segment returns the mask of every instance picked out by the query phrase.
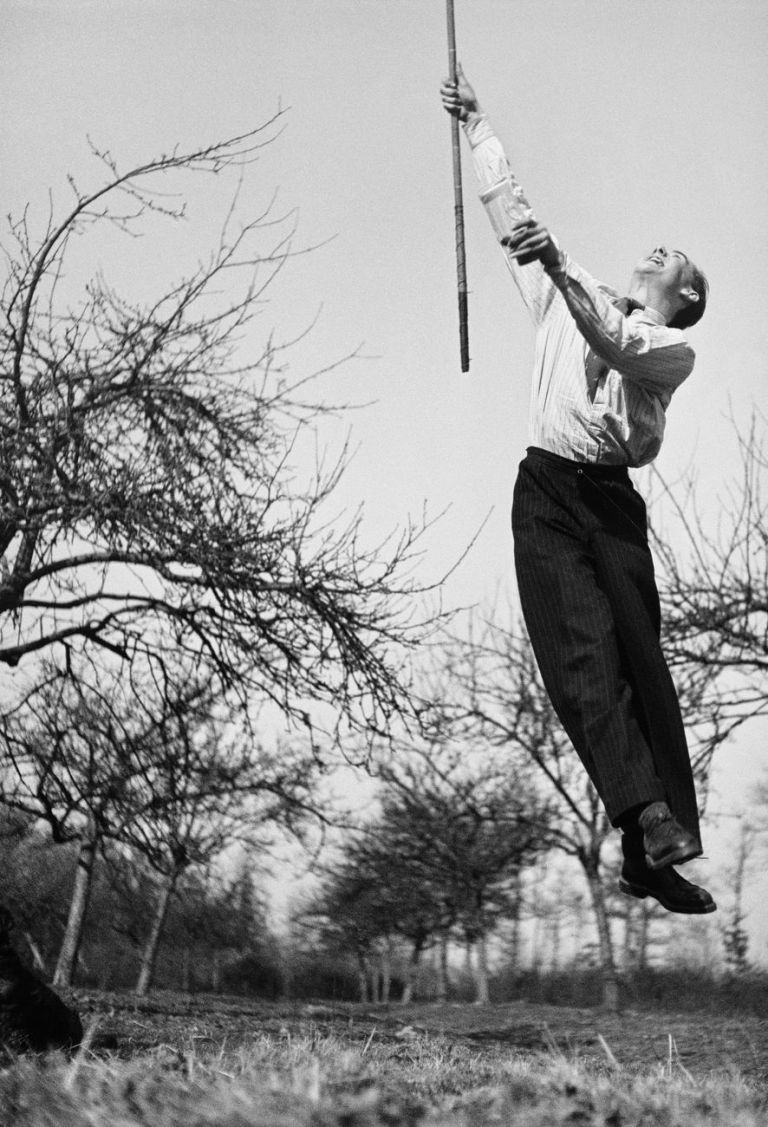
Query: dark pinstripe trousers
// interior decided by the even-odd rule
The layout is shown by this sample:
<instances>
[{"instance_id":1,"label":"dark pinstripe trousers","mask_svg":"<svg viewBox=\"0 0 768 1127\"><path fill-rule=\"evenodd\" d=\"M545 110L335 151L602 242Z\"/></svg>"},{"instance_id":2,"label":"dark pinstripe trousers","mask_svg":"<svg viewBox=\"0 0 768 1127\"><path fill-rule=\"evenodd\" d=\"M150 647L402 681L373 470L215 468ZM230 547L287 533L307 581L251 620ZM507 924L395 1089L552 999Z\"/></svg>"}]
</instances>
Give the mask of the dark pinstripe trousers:
<instances>
[{"instance_id":1,"label":"dark pinstripe trousers","mask_svg":"<svg viewBox=\"0 0 768 1127\"><path fill-rule=\"evenodd\" d=\"M532 447L520 466L512 509L516 572L524 618L546 690L614 825L634 806L664 799L684 827L699 838L698 813L693 779L678 697L660 646L660 607L648 542L645 505L624 467L601 467L571 461Z\"/></svg>"}]
</instances>

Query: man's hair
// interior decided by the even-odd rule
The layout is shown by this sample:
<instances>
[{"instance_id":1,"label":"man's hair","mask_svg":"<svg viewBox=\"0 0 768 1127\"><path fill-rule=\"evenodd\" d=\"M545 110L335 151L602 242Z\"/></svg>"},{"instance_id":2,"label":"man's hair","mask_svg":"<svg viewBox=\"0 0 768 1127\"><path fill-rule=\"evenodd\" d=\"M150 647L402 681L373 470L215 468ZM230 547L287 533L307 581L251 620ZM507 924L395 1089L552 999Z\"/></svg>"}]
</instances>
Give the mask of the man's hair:
<instances>
[{"instance_id":1,"label":"man's hair","mask_svg":"<svg viewBox=\"0 0 768 1127\"><path fill-rule=\"evenodd\" d=\"M685 329L697 323L704 314L707 302L709 287L707 279L703 272L691 262L690 265L690 276L688 282L698 295L698 301L688 303L676 313L675 317L669 322L669 326L680 329Z\"/></svg>"}]
</instances>

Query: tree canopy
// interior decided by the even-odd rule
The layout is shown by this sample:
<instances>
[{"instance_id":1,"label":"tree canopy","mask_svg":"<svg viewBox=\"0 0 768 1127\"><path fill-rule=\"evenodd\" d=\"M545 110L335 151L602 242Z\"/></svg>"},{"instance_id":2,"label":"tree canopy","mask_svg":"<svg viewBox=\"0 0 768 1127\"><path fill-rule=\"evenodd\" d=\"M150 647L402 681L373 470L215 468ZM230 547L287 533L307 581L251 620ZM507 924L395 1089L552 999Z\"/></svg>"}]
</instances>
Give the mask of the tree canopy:
<instances>
[{"instance_id":1,"label":"tree canopy","mask_svg":"<svg viewBox=\"0 0 768 1127\"><path fill-rule=\"evenodd\" d=\"M270 286L293 254L291 221L267 211L241 222L234 203L211 255L169 288L129 301L95 270L81 292L64 283L74 241L111 226L136 235L150 217L178 221L184 208L169 207L166 180L183 173L242 176L275 134L276 118L247 133L188 153L171 152L121 172L110 152L96 152L103 174L101 183L87 191L70 182L75 201L59 215L53 207L43 234L32 233L27 214L10 223L0 329L0 659L7 667L54 646L99 648L127 660L173 648L212 663L224 684L238 684L300 717L317 700L375 726L386 724L408 699L402 674L402 649L416 644L426 622L412 611L414 548L421 531L408 522L384 544L362 546L360 511L343 516L328 505L346 465L344 453L302 475L292 462L298 440L330 407L308 397L308 378L288 378L284 346L257 332Z\"/></svg>"}]
</instances>

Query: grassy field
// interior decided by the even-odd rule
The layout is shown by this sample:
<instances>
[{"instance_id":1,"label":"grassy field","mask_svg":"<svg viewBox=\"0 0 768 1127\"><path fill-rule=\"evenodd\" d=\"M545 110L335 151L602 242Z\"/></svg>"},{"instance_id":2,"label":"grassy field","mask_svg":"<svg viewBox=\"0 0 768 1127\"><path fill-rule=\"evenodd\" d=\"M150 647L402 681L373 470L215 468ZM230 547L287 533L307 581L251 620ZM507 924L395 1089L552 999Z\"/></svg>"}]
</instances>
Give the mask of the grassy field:
<instances>
[{"instance_id":1,"label":"grassy field","mask_svg":"<svg viewBox=\"0 0 768 1127\"><path fill-rule=\"evenodd\" d=\"M74 1061L55 1056L11 1062L0 1071L0 1124L4 1127L345 1127L488 1127L492 1124L533 1127L652 1127L747 1127L768 1124L768 1023L765 1019L630 1012L609 1017L597 1011L519 1003L481 1007L468 1005L377 1008L250 1004L242 1000L159 996L139 1005L126 996L81 997L91 1042Z\"/></svg>"}]
</instances>

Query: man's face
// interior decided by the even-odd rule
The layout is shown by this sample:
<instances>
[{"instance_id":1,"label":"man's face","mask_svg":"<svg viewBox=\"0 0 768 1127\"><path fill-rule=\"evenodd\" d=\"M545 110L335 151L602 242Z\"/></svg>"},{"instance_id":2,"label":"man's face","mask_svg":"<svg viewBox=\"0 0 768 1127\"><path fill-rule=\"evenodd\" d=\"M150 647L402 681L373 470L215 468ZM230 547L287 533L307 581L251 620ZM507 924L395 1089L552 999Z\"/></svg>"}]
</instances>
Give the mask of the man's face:
<instances>
[{"instance_id":1,"label":"man's face","mask_svg":"<svg viewBox=\"0 0 768 1127\"><path fill-rule=\"evenodd\" d=\"M635 277L642 277L647 283L653 279L656 285L660 285L669 295L676 295L685 287L689 279L690 271L690 260L683 252L676 250L669 250L663 246L658 246L648 255L638 262L633 272Z\"/></svg>"}]
</instances>

